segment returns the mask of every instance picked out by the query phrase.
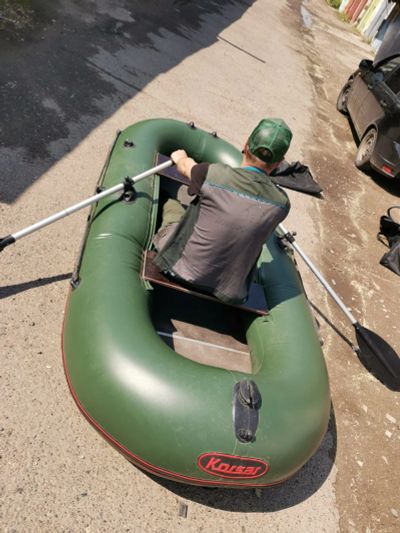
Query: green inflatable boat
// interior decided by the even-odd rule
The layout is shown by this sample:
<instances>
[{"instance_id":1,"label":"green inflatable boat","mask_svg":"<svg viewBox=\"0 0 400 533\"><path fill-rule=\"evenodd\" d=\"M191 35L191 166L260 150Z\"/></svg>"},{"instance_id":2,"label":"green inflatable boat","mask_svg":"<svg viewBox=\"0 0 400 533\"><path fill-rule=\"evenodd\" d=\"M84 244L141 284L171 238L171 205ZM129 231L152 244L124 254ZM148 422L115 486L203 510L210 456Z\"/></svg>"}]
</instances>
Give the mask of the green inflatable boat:
<instances>
[{"instance_id":1,"label":"green inflatable boat","mask_svg":"<svg viewBox=\"0 0 400 533\"><path fill-rule=\"evenodd\" d=\"M282 482L297 472L317 450L326 431L330 414L330 395L326 368L316 328L300 278L292 257L276 233L265 245L258 262L257 281L268 307L267 313L229 305L157 282L151 283L144 273L145 255L149 267L152 239L160 221L160 207L169 196L183 194L177 183L166 177L153 175L136 183L133 192L102 199L92 210L66 309L63 336L63 350L65 370L71 392L79 408L91 424L114 446L139 468L161 477L193 485L246 488L263 487ZM197 161L221 162L236 166L241 162L241 153L225 141L190 124L168 119L153 119L137 123L119 134L101 176L99 189L111 187L154 166L158 153L169 155L174 149L183 148Z\"/></svg>"}]
</instances>

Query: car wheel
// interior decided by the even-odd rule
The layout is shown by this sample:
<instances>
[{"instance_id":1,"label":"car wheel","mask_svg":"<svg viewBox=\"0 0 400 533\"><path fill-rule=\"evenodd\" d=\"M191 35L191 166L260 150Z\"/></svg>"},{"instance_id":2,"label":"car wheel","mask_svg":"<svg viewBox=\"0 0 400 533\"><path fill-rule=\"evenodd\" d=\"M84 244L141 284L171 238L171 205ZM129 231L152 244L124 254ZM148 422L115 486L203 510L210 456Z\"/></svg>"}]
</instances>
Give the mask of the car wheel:
<instances>
[{"instance_id":1,"label":"car wheel","mask_svg":"<svg viewBox=\"0 0 400 533\"><path fill-rule=\"evenodd\" d=\"M378 131L374 128L370 128L367 132L362 139L359 145L355 160L355 166L361 170L366 171L371 170L370 160L375 148L376 143L378 135Z\"/></svg>"},{"instance_id":2,"label":"car wheel","mask_svg":"<svg viewBox=\"0 0 400 533\"><path fill-rule=\"evenodd\" d=\"M347 103L350 92L352 85L352 81L348 81L344 86L340 92L338 97L336 106L338 111L345 115L348 115Z\"/></svg>"}]
</instances>

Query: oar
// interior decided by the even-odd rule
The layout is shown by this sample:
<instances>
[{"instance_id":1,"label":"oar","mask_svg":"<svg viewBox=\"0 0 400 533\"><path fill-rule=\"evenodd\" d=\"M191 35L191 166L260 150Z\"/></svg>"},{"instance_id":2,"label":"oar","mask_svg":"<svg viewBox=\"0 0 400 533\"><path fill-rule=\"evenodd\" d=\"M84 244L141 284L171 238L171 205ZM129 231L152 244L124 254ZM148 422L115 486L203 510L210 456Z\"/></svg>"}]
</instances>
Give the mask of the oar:
<instances>
[{"instance_id":1,"label":"oar","mask_svg":"<svg viewBox=\"0 0 400 533\"><path fill-rule=\"evenodd\" d=\"M166 168L171 166L174 164L172 160L168 160L152 168L132 177L126 177L124 181L119 184L114 186L88 198L70 207L48 217L24 229L0 239L0 252L9 245L26 236L43 228L84 208L97 202L103 198L124 190L132 190L133 185L139 181Z\"/></svg>"},{"instance_id":2,"label":"oar","mask_svg":"<svg viewBox=\"0 0 400 533\"><path fill-rule=\"evenodd\" d=\"M351 322L355 329L357 342L361 353L370 357L377 359L397 381L400 379L400 359L396 353L390 345L375 333L361 325L356 319L347 307L308 257L297 244L293 234L289 232L281 225L278 226L283 233L284 237L301 257L315 275L347 317Z\"/></svg>"}]
</instances>

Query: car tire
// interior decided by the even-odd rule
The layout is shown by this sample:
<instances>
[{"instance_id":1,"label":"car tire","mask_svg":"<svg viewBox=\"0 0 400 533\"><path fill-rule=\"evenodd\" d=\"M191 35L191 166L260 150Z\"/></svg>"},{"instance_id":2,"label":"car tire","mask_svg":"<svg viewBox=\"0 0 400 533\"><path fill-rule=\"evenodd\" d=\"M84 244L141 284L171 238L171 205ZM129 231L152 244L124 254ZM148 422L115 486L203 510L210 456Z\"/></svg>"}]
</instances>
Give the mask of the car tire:
<instances>
[{"instance_id":1,"label":"car tire","mask_svg":"<svg viewBox=\"0 0 400 533\"><path fill-rule=\"evenodd\" d=\"M375 148L378 136L377 130L373 127L368 130L363 137L358 147L357 153L355 159L355 166L359 169L363 171L367 171L371 170L371 166L370 161Z\"/></svg>"},{"instance_id":2,"label":"car tire","mask_svg":"<svg viewBox=\"0 0 400 533\"><path fill-rule=\"evenodd\" d=\"M352 85L352 81L348 81L344 86L340 92L338 97L336 106L338 111L344 115L348 115L347 102L348 98Z\"/></svg>"}]
</instances>

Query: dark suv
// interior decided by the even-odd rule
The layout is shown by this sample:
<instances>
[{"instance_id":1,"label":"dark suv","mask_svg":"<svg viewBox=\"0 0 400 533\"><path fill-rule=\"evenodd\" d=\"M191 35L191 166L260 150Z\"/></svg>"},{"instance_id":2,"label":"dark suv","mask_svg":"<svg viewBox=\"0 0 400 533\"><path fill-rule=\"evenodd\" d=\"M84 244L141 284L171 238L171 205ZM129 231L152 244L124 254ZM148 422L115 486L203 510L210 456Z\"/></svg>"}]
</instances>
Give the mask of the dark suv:
<instances>
[{"instance_id":1,"label":"dark suv","mask_svg":"<svg viewBox=\"0 0 400 533\"><path fill-rule=\"evenodd\" d=\"M400 54L376 63L365 59L361 61L358 70L352 74L340 92L337 103L337 109L344 114L349 115L360 142L354 163L359 169L368 171L372 168L384 175L390 177L400 177Z\"/></svg>"}]
</instances>

